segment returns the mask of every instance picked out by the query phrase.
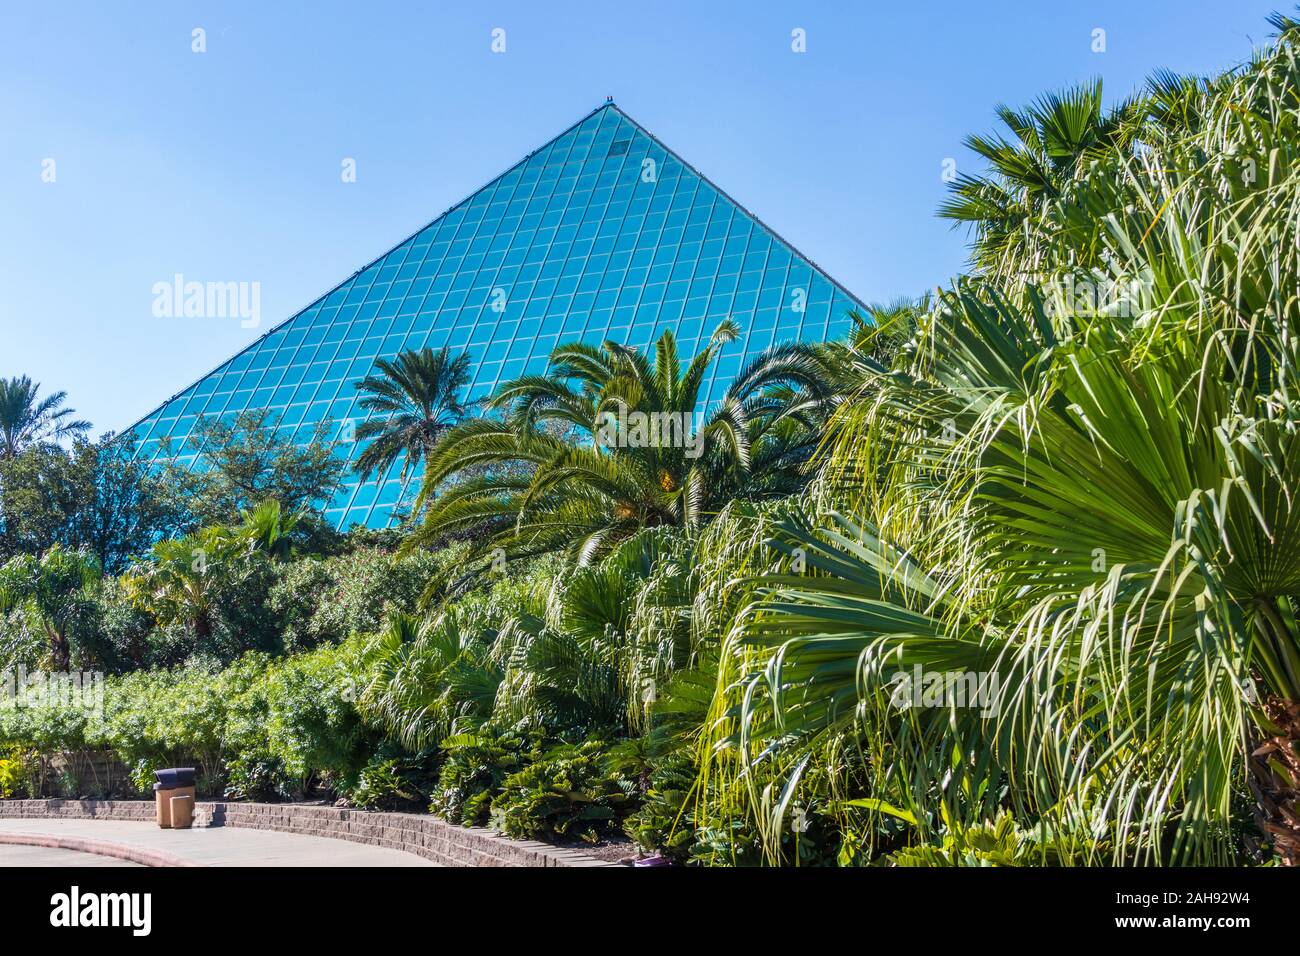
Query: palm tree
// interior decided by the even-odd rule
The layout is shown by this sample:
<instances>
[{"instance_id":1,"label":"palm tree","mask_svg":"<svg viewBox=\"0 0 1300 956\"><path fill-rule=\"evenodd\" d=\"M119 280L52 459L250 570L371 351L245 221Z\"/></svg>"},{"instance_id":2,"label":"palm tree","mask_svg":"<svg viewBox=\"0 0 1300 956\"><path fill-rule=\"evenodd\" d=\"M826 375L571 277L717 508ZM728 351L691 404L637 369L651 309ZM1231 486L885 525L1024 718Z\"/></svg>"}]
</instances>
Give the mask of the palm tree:
<instances>
[{"instance_id":1,"label":"palm tree","mask_svg":"<svg viewBox=\"0 0 1300 956\"><path fill-rule=\"evenodd\" d=\"M461 395L470 380L470 356L465 352L453 358L445 347L436 351L426 348L402 351L393 360L377 359L374 365L379 374L370 374L355 387L366 396L360 400L360 406L376 417L362 423L355 434L358 441L371 441L352 465L364 481L374 473L381 479L393 463L404 456L401 477L404 483L409 471L419 467L440 437L467 412Z\"/></svg>"},{"instance_id":2,"label":"palm tree","mask_svg":"<svg viewBox=\"0 0 1300 956\"><path fill-rule=\"evenodd\" d=\"M1068 821L1095 835L1091 846L1057 846L1080 862L1107 851L1119 859L1159 859L1167 830L1175 858L1223 862L1232 851L1221 843L1251 736L1264 831L1282 859L1295 862L1295 703L1300 692L1300 510L1291 502L1300 478L1300 436L1286 416L1266 409L1300 384L1294 356L1234 379L1224 356L1201 366L1222 326L1194 336L1172 315L1154 342L1146 325L1131 337L1112 327L1058 328L1043 342L1034 328L1044 317L1027 316L973 291L947 297L926 342L936 373L881 383L869 424L836 444L844 468L882 484L865 503L877 525L835 517L829 531L787 521L770 533L774 544L812 569L766 577L763 598L743 612L734 631L736 655L720 677L716 753L752 753L751 771L781 769L797 782L802 759L866 729L883 773L875 799L906 810L923 840L936 840L935 800L946 803L945 819L973 826L998 815L994 778L1011 780L1010 810L1068 835ZM996 674L1004 695L996 712L940 710L905 719L889 703L889 687L915 665L933 673ZM863 449L880 449L893 470L861 467ZM772 845L784 822L777 806L768 822ZM947 756L973 748L971 762L955 768Z\"/></svg>"},{"instance_id":3,"label":"palm tree","mask_svg":"<svg viewBox=\"0 0 1300 956\"><path fill-rule=\"evenodd\" d=\"M162 540L155 543L146 560L139 561L122 579L127 597L135 606L152 614L159 624L182 623L192 628L196 637L204 642L212 636L215 593L220 584L219 565L231 559L241 548L241 543L222 527L212 525L179 538Z\"/></svg>"},{"instance_id":4,"label":"palm tree","mask_svg":"<svg viewBox=\"0 0 1300 956\"><path fill-rule=\"evenodd\" d=\"M904 842L961 847L966 834L1010 812L1040 860L1223 863L1249 855L1300 866L1300 466L1298 309L1300 172L1288 158L1298 151L1293 117L1300 66L1295 25L1285 24L1281 43L1247 69L1185 90L1195 120L1179 136L1175 110L1161 110L1138 153L1115 150L1074 171L1078 187L1070 203L1041 202L1034 228L1047 239L1026 258L1013 246L995 277L959 281L916 322L915 341L888 370L865 360L853 368L863 381L835 411L817 500L841 511L754 525L788 561L767 575L730 630L701 752L710 754L700 783L722 780L762 828L769 858L779 859L793 804L835 773L834 809L865 846L890 851ZM1029 275L1099 261L1112 279L1142 278L1119 308L1065 308ZM892 697L916 666L930 676L973 674L993 697L987 710L940 697L934 707ZM1234 803L1249 794L1256 801L1256 835L1235 820ZM862 776L852 788L841 770L850 751ZM1266 167L1270 170L1243 177L1247 159Z\"/></svg>"},{"instance_id":5,"label":"palm tree","mask_svg":"<svg viewBox=\"0 0 1300 956\"><path fill-rule=\"evenodd\" d=\"M26 376L0 379L0 460L12 458L34 443L82 436L92 427L88 421L69 419L76 411L61 407L66 399L66 391L55 392L38 401L39 385Z\"/></svg>"},{"instance_id":6,"label":"palm tree","mask_svg":"<svg viewBox=\"0 0 1300 956\"><path fill-rule=\"evenodd\" d=\"M988 161L992 168L990 175L962 174L950 184L951 197L940 206L939 216L970 226L974 235L973 261L982 268L994 269L1024 245L1024 226L1041 214L1045 204L1062 199L1072 181L1087 169L1090 161L1106 156L1111 150L1128 148L1136 134L1139 105L1128 100L1108 111L1103 108L1101 80L1089 84L1046 95L1022 111L999 105L996 112L1012 137L969 135L964 144Z\"/></svg>"},{"instance_id":7,"label":"palm tree","mask_svg":"<svg viewBox=\"0 0 1300 956\"><path fill-rule=\"evenodd\" d=\"M286 513L278 499L266 499L253 508L240 510L240 523L224 530L231 538L244 542L249 549L259 551L276 560L286 560L294 555L294 533L303 522L307 512Z\"/></svg>"},{"instance_id":8,"label":"palm tree","mask_svg":"<svg viewBox=\"0 0 1300 956\"><path fill-rule=\"evenodd\" d=\"M451 534L481 533L470 565L559 551L584 564L602 556L643 527L697 527L737 493L788 493L808 456L777 453L797 440L789 429L815 427L815 410L826 395L822 362L815 347L794 345L774 349L751 362L698 427L695 418L708 368L739 331L730 319L719 326L704 349L683 368L672 332L665 332L656 343L653 360L635 349L607 340L601 347L580 343L559 346L552 352L550 373L507 382L490 401L488 409L501 414L467 420L448 431L430 455L419 503L429 502L424 522L409 544L430 543ZM781 386L789 389L779 402L766 390Z\"/></svg>"},{"instance_id":9,"label":"palm tree","mask_svg":"<svg viewBox=\"0 0 1300 956\"><path fill-rule=\"evenodd\" d=\"M22 606L30 612L45 632L54 669L67 672L71 661L69 632L97 589L102 576L102 569L97 558L84 552L67 550L56 544L39 559L31 555L16 556L0 567L0 613Z\"/></svg>"},{"instance_id":10,"label":"palm tree","mask_svg":"<svg viewBox=\"0 0 1300 956\"><path fill-rule=\"evenodd\" d=\"M470 732L490 716L503 671L488 655L497 634L472 610L451 609L425 620L400 612L390 615L383 630L373 638L366 651L368 682L357 702L358 711L367 721L395 737L413 751L438 744L448 736Z\"/></svg>"}]
</instances>

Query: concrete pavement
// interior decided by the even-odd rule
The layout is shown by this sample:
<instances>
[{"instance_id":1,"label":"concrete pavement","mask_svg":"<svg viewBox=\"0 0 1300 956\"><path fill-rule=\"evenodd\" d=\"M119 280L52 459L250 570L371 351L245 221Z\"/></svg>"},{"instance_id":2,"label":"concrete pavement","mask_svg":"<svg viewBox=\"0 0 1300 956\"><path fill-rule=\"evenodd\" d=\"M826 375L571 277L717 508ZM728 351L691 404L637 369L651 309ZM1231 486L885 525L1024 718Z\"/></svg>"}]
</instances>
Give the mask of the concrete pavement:
<instances>
[{"instance_id":1,"label":"concrete pavement","mask_svg":"<svg viewBox=\"0 0 1300 956\"><path fill-rule=\"evenodd\" d=\"M119 857L130 852L138 860L156 865L208 866L407 867L437 866L431 861L403 851L323 837L224 826L194 828L187 830L162 830L153 823L97 819L14 819L0 819L0 840L10 844L15 838L45 843L47 853L56 848L83 850L96 846ZM8 863L8 859L0 859L0 864L20 866L39 864ZM74 861L64 864L49 863L43 865L81 865ZM3 845L0 850L14 850L13 845Z\"/></svg>"},{"instance_id":2,"label":"concrete pavement","mask_svg":"<svg viewBox=\"0 0 1300 956\"><path fill-rule=\"evenodd\" d=\"M39 846L11 845L0 845L0 869L35 867L97 867L112 868L116 867L137 868L143 865L127 860L72 850Z\"/></svg>"}]
</instances>

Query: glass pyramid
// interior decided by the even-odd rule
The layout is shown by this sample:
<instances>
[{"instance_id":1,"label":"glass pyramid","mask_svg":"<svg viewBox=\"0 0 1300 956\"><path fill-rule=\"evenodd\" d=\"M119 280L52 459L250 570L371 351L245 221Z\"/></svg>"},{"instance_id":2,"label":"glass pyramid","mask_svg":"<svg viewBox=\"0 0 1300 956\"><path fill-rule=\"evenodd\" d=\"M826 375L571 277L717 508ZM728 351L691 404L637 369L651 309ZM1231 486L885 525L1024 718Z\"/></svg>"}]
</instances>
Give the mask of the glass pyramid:
<instances>
[{"instance_id":1,"label":"glass pyramid","mask_svg":"<svg viewBox=\"0 0 1300 956\"><path fill-rule=\"evenodd\" d=\"M330 418L335 437L365 420L354 385L372 370L374 359L425 346L468 350L476 363L470 399L488 396L501 381L545 371L550 350L560 341L612 339L645 348L666 329L673 329L686 362L729 315L743 332L723 353L703 391L707 402L719 398L742 364L777 341L824 340L845 334L858 300L609 101L592 113L132 426L139 458L158 458L165 437L177 462L193 464L190 431L203 416L231 416L244 409L269 408L304 441L318 422ZM399 481L400 461L388 474L361 484L350 471L325 513L336 526L387 526L394 508L414 494ZM361 451L356 443L340 442L339 452L352 459Z\"/></svg>"}]
</instances>

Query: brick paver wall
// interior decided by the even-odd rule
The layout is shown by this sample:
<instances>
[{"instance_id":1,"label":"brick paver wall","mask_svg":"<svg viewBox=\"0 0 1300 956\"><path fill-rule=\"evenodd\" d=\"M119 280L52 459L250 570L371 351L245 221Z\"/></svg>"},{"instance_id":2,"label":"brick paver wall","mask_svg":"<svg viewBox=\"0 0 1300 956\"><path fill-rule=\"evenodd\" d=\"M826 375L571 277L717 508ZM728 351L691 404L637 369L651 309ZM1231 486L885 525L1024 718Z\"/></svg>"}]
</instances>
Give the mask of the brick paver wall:
<instances>
[{"instance_id":1,"label":"brick paver wall","mask_svg":"<svg viewBox=\"0 0 1300 956\"><path fill-rule=\"evenodd\" d=\"M557 848L544 843L511 839L485 829L456 826L429 815L378 812L309 805L201 801L196 804L194 825L264 829L338 839L406 851L444 865L459 866L568 867L617 866L573 850ZM153 802L136 800L49 800L0 800L0 818L61 818L154 821L155 810Z\"/></svg>"}]
</instances>

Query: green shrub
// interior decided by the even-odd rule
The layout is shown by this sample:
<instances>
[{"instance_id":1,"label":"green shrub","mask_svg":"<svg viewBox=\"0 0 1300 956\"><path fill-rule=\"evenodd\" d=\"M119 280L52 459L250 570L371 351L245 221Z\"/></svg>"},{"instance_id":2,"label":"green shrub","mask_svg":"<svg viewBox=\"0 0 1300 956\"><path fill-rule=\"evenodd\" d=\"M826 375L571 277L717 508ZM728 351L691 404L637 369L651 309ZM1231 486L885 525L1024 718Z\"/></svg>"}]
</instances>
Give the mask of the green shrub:
<instances>
[{"instance_id":1,"label":"green shrub","mask_svg":"<svg viewBox=\"0 0 1300 956\"><path fill-rule=\"evenodd\" d=\"M265 731L267 752L280 760L286 774L294 780L297 792L307 792L315 782L336 793L353 787L379 741L377 735L360 720L355 707L365 640L359 635L337 646L323 646L313 652L283 659L269 668L261 679L267 705Z\"/></svg>"},{"instance_id":2,"label":"green shrub","mask_svg":"<svg viewBox=\"0 0 1300 956\"><path fill-rule=\"evenodd\" d=\"M250 650L273 654L283 652L278 623L268 601L270 590L277 581L277 566L258 551L239 560L217 566L218 576L213 588L213 605L212 634L206 639L195 638L193 652L213 657L225 664Z\"/></svg>"},{"instance_id":3,"label":"green shrub","mask_svg":"<svg viewBox=\"0 0 1300 956\"><path fill-rule=\"evenodd\" d=\"M948 829L937 844L921 844L899 850L889 856L889 864L900 867L973 867L1045 865L1059 865L1060 861L1051 844L1033 831L1019 828L1015 818L1004 810L996 821L969 827L957 826Z\"/></svg>"},{"instance_id":4,"label":"green shrub","mask_svg":"<svg viewBox=\"0 0 1300 956\"><path fill-rule=\"evenodd\" d=\"M200 793L215 794L221 793L226 759L239 753L260 750L267 708L258 680L270 663L266 655L247 654L222 670L197 664L170 670L140 671L110 680L106 688L103 727L99 741L126 763L139 769L138 782L147 781L149 771L167 766L192 765L198 769Z\"/></svg>"},{"instance_id":5,"label":"green shrub","mask_svg":"<svg viewBox=\"0 0 1300 956\"><path fill-rule=\"evenodd\" d=\"M641 796L639 809L627 818L624 829L628 836L644 849L658 852L678 862L685 862L695 841L693 821L687 802L695 782L698 769L692 753L683 749L668 754L653 764L647 789Z\"/></svg>"},{"instance_id":6,"label":"green shrub","mask_svg":"<svg viewBox=\"0 0 1300 956\"><path fill-rule=\"evenodd\" d=\"M362 809L391 809L394 803L415 803L419 797L419 792L409 785L403 773L404 766L402 761L396 758L374 761L362 769L358 785L353 791L350 799L353 804Z\"/></svg>"},{"instance_id":7,"label":"green shrub","mask_svg":"<svg viewBox=\"0 0 1300 956\"><path fill-rule=\"evenodd\" d=\"M269 802L288 799L293 796L293 785L281 758L263 753L250 752L238 754L225 763L226 779L224 796L230 799Z\"/></svg>"},{"instance_id":8,"label":"green shrub","mask_svg":"<svg viewBox=\"0 0 1300 956\"><path fill-rule=\"evenodd\" d=\"M338 643L354 633L375 631L390 611L412 611L429 577L443 564L453 560L452 554L419 552L400 558L378 548L366 547L336 557L302 559L283 565L267 597L267 609L279 624L281 647L287 652L309 649L324 643Z\"/></svg>"},{"instance_id":9,"label":"green shrub","mask_svg":"<svg viewBox=\"0 0 1300 956\"><path fill-rule=\"evenodd\" d=\"M548 751L528 766L504 780L501 793L492 801L492 823L503 832L518 838L573 837L592 842L618 830L622 818L635 807L634 785L623 777L608 774L603 767L604 741L591 739L576 745L565 744Z\"/></svg>"},{"instance_id":10,"label":"green shrub","mask_svg":"<svg viewBox=\"0 0 1300 956\"><path fill-rule=\"evenodd\" d=\"M389 810L418 808L426 802L434 779L430 770L434 755L427 751L412 755L395 755L395 747L382 745L373 758L360 772L357 786L348 794L348 801L359 808Z\"/></svg>"},{"instance_id":11,"label":"green shrub","mask_svg":"<svg viewBox=\"0 0 1300 956\"><path fill-rule=\"evenodd\" d=\"M38 753L19 746L10 746L4 750L4 756L0 756L0 798L27 797L38 795L40 770Z\"/></svg>"},{"instance_id":12,"label":"green shrub","mask_svg":"<svg viewBox=\"0 0 1300 956\"><path fill-rule=\"evenodd\" d=\"M448 738L443 744L445 756L429 809L451 822L467 826L483 825L488 822L492 799L500 792L505 780L524 766L536 744L521 733L484 727L478 734L466 734Z\"/></svg>"},{"instance_id":13,"label":"green shrub","mask_svg":"<svg viewBox=\"0 0 1300 956\"><path fill-rule=\"evenodd\" d=\"M690 848L689 861L698 865L740 867L757 866L763 863L761 836L750 822L736 818L719 817L696 826L694 841Z\"/></svg>"},{"instance_id":14,"label":"green shrub","mask_svg":"<svg viewBox=\"0 0 1300 956\"><path fill-rule=\"evenodd\" d=\"M155 768L190 764L197 768L200 793L215 796L232 787L236 793L273 792L281 796L300 795L316 780L334 789L352 785L377 741L356 716L352 703L361 639L278 662L260 653L247 653L223 668L196 662L177 668L144 670L105 679L102 714L73 702L25 698L0 705L0 745L23 747L39 753L44 764L61 754L73 768L86 764L91 755L109 753L132 769L129 782L134 790L147 792ZM69 780L64 789L78 789L81 783Z\"/></svg>"},{"instance_id":15,"label":"green shrub","mask_svg":"<svg viewBox=\"0 0 1300 956\"><path fill-rule=\"evenodd\" d=\"M126 597L117 579L108 578L97 596L98 612L95 631L92 646L96 660L102 670L113 673L166 664L168 658L155 634L155 625L149 614L134 606Z\"/></svg>"}]
</instances>

